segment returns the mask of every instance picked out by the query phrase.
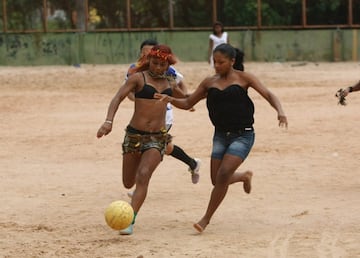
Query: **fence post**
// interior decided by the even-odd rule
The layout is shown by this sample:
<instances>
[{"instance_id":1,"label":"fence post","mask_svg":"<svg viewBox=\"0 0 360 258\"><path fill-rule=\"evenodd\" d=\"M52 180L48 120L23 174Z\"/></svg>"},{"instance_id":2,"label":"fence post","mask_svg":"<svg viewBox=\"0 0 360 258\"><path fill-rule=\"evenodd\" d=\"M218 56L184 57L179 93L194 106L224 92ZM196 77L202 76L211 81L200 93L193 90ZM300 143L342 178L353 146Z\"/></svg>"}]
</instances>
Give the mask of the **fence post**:
<instances>
[{"instance_id":1,"label":"fence post","mask_svg":"<svg viewBox=\"0 0 360 258\"><path fill-rule=\"evenodd\" d=\"M333 33L333 61L337 62L342 60L341 54L342 52L342 41L341 32L339 28Z\"/></svg>"},{"instance_id":2,"label":"fence post","mask_svg":"<svg viewBox=\"0 0 360 258\"><path fill-rule=\"evenodd\" d=\"M353 29L352 32L352 61L357 61L358 58L357 55L358 40L357 35L357 29Z\"/></svg>"}]
</instances>

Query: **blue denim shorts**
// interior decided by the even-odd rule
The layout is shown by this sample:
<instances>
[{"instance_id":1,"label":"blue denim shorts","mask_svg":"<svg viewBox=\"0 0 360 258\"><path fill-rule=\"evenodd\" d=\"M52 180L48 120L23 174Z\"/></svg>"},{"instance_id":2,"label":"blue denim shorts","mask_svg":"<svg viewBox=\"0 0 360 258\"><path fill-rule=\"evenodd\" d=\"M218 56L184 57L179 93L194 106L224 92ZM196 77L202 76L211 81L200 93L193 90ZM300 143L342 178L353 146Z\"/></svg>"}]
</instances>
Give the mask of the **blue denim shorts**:
<instances>
[{"instance_id":1,"label":"blue denim shorts","mask_svg":"<svg viewBox=\"0 0 360 258\"><path fill-rule=\"evenodd\" d=\"M240 157L241 159L245 160L249 153L254 143L255 139L255 134L253 130L249 131L245 131L233 133L234 132L223 132L215 131L213 138L213 147L211 157L215 159L222 159L225 154L228 154Z\"/></svg>"}]
</instances>

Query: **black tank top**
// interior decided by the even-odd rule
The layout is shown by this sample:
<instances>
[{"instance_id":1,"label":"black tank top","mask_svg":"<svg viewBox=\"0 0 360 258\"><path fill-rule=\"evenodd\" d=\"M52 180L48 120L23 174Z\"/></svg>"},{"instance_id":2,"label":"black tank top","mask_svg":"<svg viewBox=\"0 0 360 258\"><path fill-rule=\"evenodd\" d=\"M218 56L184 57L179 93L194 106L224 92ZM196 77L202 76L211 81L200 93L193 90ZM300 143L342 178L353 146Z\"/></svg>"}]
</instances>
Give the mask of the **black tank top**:
<instances>
[{"instance_id":1,"label":"black tank top","mask_svg":"<svg viewBox=\"0 0 360 258\"><path fill-rule=\"evenodd\" d=\"M157 90L152 86L146 83L145 77L144 73L142 73L144 80L144 85L143 87L140 91L135 93L135 98L153 99L154 94L157 93ZM168 88L167 88L160 94L165 94L171 96L172 96L172 88L170 87ZM169 84L170 86L170 83Z\"/></svg>"},{"instance_id":2,"label":"black tank top","mask_svg":"<svg viewBox=\"0 0 360 258\"><path fill-rule=\"evenodd\" d=\"M215 88L209 88L207 96L207 106L209 114L210 119L216 130L227 132L237 132L246 128L252 128L254 121L254 105L252 101L249 97L246 90L239 85L233 84L222 90Z\"/></svg>"}]
</instances>

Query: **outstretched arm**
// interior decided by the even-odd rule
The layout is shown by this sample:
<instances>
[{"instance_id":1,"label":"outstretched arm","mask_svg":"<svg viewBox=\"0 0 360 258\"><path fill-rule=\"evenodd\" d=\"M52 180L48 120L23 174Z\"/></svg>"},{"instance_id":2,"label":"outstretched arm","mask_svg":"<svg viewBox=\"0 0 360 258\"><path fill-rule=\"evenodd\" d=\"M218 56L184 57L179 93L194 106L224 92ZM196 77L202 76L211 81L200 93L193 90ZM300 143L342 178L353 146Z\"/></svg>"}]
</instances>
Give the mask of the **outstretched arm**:
<instances>
[{"instance_id":1,"label":"outstretched arm","mask_svg":"<svg viewBox=\"0 0 360 258\"><path fill-rule=\"evenodd\" d=\"M198 102L202 99L206 97L207 89L206 84L207 78L200 83L200 84L196 90L191 94L181 98L172 97L170 96L158 93L155 93L154 98L158 99L160 101L166 101L171 103L178 108L187 110L190 109Z\"/></svg>"},{"instance_id":2,"label":"outstretched arm","mask_svg":"<svg viewBox=\"0 0 360 258\"><path fill-rule=\"evenodd\" d=\"M264 97L277 112L277 116L279 123L279 127L285 126L286 128L288 127L288 123L287 118L280 102L280 101L276 95L275 95L260 82L256 77L249 74L246 74L250 77L248 77L249 81L249 86L253 88L263 97Z\"/></svg>"}]
</instances>

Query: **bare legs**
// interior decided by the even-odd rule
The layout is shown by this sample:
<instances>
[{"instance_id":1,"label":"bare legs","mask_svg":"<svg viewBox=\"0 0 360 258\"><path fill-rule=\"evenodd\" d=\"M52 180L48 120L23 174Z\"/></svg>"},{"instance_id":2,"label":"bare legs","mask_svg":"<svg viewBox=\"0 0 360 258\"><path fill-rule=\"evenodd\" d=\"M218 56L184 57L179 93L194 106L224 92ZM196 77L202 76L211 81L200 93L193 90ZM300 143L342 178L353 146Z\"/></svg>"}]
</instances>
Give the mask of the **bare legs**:
<instances>
[{"instance_id":1,"label":"bare legs","mask_svg":"<svg viewBox=\"0 0 360 258\"><path fill-rule=\"evenodd\" d=\"M200 232L201 232L205 229L214 213L224 198L228 189L228 182L224 180L226 180L226 176L224 176L219 178L216 182L211 193L209 204L205 214L201 220L197 223L193 226Z\"/></svg>"},{"instance_id":2,"label":"bare legs","mask_svg":"<svg viewBox=\"0 0 360 258\"><path fill-rule=\"evenodd\" d=\"M251 182L253 174L253 172L249 170L248 170L244 172L235 172L232 176L230 180L229 184L231 184L239 182L243 182L243 188L245 192L245 193L250 194L251 190Z\"/></svg>"},{"instance_id":3,"label":"bare legs","mask_svg":"<svg viewBox=\"0 0 360 258\"><path fill-rule=\"evenodd\" d=\"M152 174L161 161L161 157L160 152L156 149L150 149L141 154L136 154L130 153L124 154L123 159L123 183L126 188L131 188L135 183L136 187L132 197L131 204L136 214L139 211L146 197L149 183Z\"/></svg>"},{"instance_id":4,"label":"bare legs","mask_svg":"<svg viewBox=\"0 0 360 258\"><path fill-rule=\"evenodd\" d=\"M142 205L146 197L150 180L151 177L154 171L161 161L161 157L160 153L157 149L151 148L142 153L128 153L123 155L123 183L126 188L131 188L135 184L136 186L132 196L131 202L134 212L134 218L132 222L126 229L120 230L120 235L131 235L133 232L133 225L135 221L136 216Z\"/></svg>"},{"instance_id":5,"label":"bare legs","mask_svg":"<svg viewBox=\"0 0 360 258\"><path fill-rule=\"evenodd\" d=\"M227 192L229 185L235 183L239 182L243 182L243 188L246 193L250 193L251 189L251 181L253 173L250 171L242 172L235 172L236 169L242 164L243 160L238 157L230 155L225 155L223 160L219 160L211 159L211 179L214 186L213 188L205 215L203 216L201 220L194 224L195 229L201 232L204 230L209 223L211 218L223 200Z\"/></svg>"}]
</instances>

